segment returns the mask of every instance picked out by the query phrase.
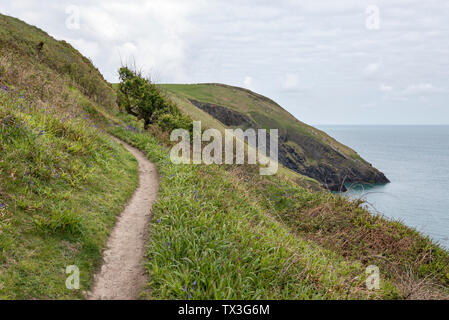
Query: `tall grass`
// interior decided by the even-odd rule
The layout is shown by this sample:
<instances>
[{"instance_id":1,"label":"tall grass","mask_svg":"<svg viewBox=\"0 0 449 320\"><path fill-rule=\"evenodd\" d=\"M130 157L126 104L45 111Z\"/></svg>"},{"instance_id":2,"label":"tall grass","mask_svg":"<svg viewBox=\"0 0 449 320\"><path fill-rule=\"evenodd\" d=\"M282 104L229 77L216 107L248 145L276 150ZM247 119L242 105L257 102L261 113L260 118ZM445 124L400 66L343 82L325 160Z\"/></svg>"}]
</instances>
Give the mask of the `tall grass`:
<instances>
[{"instance_id":1,"label":"tall grass","mask_svg":"<svg viewBox=\"0 0 449 320\"><path fill-rule=\"evenodd\" d=\"M121 210L137 185L137 164L135 159L98 130L85 113L63 113L27 98L4 85L0 92L0 282L0 298L9 299L84 298L83 291L88 289L92 280L92 275L101 262L101 252L116 216ZM65 286L65 268L69 265L77 265L81 273L81 290L68 290Z\"/></svg>"},{"instance_id":2,"label":"tall grass","mask_svg":"<svg viewBox=\"0 0 449 320\"><path fill-rule=\"evenodd\" d=\"M234 177L220 166L174 165L170 162L167 149L160 145L160 141L146 133L126 130L123 126L116 126L110 129L113 134L143 150L157 165L161 180L159 197L153 208L153 220L151 226L151 239L148 246L147 267L149 275L148 298L163 299L330 299L392 297L396 295L394 287L387 281L380 292L374 293L368 292L364 286L365 270L359 262L346 260L341 256L295 236L290 229L267 213L252 196L236 187Z\"/></svg>"}]
</instances>

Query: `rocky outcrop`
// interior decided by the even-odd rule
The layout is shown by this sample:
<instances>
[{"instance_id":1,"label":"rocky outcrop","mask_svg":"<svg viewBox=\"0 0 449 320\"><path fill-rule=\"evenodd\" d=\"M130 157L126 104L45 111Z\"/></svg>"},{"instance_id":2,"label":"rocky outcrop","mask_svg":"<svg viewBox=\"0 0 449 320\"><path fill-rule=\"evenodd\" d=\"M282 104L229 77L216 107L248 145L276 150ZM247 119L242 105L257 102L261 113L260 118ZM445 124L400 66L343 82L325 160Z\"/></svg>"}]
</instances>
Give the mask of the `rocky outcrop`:
<instances>
[{"instance_id":1,"label":"rocky outcrop","mask_svg":"<svg viewBox=\"0 0 449 320\"><path fill-rule=\"evenodd\" d=\"M348 156L326 144L311 135L284 128L279 128L279 162L286 167L303 175L313 178L321 183L323 187L332 191L346 191L345 183L376 184L384 184L390 182L384 174L362 159L355 159ZM204 111L227 126L233 127L250 128L257 129L265 127L258 123L249 116L226 107L189 99L192 104Z\"/></svg>"},{"instance_id":2,"label":"rocky outcrop","mask_svg":"<svg viewBox=\"0 0 449 320\"><path fill-rule=\"evenodd\" d=\"M200 102L193 99L189 99L190 102L197 107L206 112L227 126L255 127L256 124L251 120L251 118L241 113L232 110L228 108L216 105Z\"/></svg>"}]
</instances>

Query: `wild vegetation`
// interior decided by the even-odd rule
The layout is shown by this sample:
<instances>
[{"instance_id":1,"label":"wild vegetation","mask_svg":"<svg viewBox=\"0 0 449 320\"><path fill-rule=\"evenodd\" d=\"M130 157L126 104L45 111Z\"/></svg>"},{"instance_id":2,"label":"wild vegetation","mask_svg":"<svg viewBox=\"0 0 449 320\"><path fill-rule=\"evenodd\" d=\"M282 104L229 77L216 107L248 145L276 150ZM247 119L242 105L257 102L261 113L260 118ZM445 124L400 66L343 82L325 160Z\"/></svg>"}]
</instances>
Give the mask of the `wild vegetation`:
<instances>
[{"instance_id":1,"label":"wild vegetation","mask_svg":"<svg viewBox=\"0 0 449 320\"><path fill-rule=\"evenodd\" d=\"M68 290L65 285L67 266L76 265L80 268L81 289L90 287L93 273L101 264L101 253L117 216L137 185L137 161L100 131L100 127L106 125L109 120L103 115L105 111L95 101L104 101L105 109L115 102L115 93L89 61L67 44L55 41L43 32L16 19L0 15L0 245L0 299L43 299L80 298L84 296L82 290ZM69 61L73 68L63 68Z\"/></svg>"},{"instance_id":2,"label":"wild vegetation","mask_svg":"<svg viewBox=\"0 0 449 320\"><path fill-rule=\"evenodd\" d=\"M125 150L112 141L105 132L112 134L138 147L157 165L161 183L157 202L154 206L146 262L149 282L143 297L166 299L368 299L445 298L449 296L449 254L419 233L401 224L373 215L361 207L361 202L353 202L318 188L312 181L284 168L277 177L260 177L256 166L174 165L169 160L169 133L173 126L189 126L196 113L203 117L205 126L225 126L178 95L168 94L134 71L125 76L115 92L88 60L67 44L54 40L43 32L16 19L0 15L0 299L23 299L84 298L92 283L92 274L100 267L101 253L115 220L137 185L137 163ZM381 272L381 289L367 290L365 268L370 264L379 265ZM65 286L67 265L77 265L81 272L81 290L68 290ZM216 92L203 90L210 103L217 103ZM127 108L138 116L122 112ZM122 110L115 104L118 97Z\"/></svg>"},{"instance_id":3,"label":"wild vegetation","mask_svg":"<svg viewBox=\"0 0 449 320\"><path fill-rule=\"evenodd\" d=\"M153 209L153 222L147 258L149 275L147 298L164 299L214 299L218 298L241 299L366 299L449 298L448 253L436 245L428 238L398 222L386 220L363 209L361 201L350 201L338 195L310 190L282 176L275 177L259 176L257 166L173 165L169 159L169 141L160 134L156 136L142 131L129 132L121 127L113 127L111 133L145 151L149 158L157 164L161 180L159 199ZM365 284L365 267L376 264L381 270L381 291L367 291ZM143 126L131 118L126 119L131 126Z\"/></svg>"},{"instance_id":4,"label":"wild vegetation","mask_svg":"<svg viewBox=\"0 0 449 320\"><path fill-rule=\"evenodd\" d=\"M141 73L136 70L131 70L127 67L122 67L118 70L121 82L118 85L118 97L119 107L124 108L126 112L136 117L144 122L144 129L147 130L150 124L155 124L161 129L169 132L176 128L183 128L192 131L192 121L189 117L182 114L176 106L168 98L164 97L157 86L148 79L143 77Z\"/></svg>"},{"instance_id":5,"label":"wild vegetation","mask_svg":"<svg viewBox=\"0 0 449 320\"><path fill-rule=\"evenodd\" d=\"M5 86L0 95L0 297L9 299L52 298L82 298L83 292L67 290L65 284L67 265L77 265L81 271L81 284L84 288L90 285L92 272L98 267L101 260L101 252L116 216L121 210L137 184L137 163L128 153L95 128L86 115L66 114L61 116L58 111L26 100Z\"/></svg>"}]
</instances>

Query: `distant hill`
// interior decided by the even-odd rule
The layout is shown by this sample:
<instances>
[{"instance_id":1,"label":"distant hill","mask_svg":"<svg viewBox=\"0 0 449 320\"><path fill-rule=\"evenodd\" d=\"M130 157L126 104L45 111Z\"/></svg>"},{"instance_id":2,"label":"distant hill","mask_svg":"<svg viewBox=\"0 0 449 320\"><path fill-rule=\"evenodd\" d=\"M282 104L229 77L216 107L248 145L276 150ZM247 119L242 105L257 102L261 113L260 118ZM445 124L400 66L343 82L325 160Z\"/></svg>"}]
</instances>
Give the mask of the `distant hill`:
<instances>
[{"instance_id":1,"label":"distant hill","mask_svg":"<svg viewBox=\"0 0 449 320\"><path fill-rule=\"evenodd\" d=\"M390 182L385 175L359 156L355 151L337 141L323 132L298 120L275 102L268 98L246 89L220 84L166 84L161 86L193 119L202 120L209 126L215 125L208 116L212 117L226 127L279 129L279 160L282 165L296 172L317 180L326 188L337 191L345 188L342 184L347 183L381 184Z\"/></svg>"}]
</instances>

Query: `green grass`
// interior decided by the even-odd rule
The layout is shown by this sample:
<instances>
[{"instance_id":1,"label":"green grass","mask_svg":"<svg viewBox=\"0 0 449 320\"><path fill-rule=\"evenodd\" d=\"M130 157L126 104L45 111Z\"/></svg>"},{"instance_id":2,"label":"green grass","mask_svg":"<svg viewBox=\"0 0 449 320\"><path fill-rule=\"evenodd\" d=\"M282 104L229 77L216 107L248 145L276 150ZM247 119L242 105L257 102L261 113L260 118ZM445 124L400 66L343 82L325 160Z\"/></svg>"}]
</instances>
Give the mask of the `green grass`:
<instances>
[{"instance_id":1,"label":"green grass","mask_svg":"<svg viewBox=\"0 0 449 320\"><path fill-rule=\"evenodd\" d=\"M159 140L146 133L130 132L120 126L110 129L113 134L143 150L157 165L161 181L158 200L153 207L153 218L151 226L151 239L148 246L147 263L149 278L147 298L158 299L359 299L397 296L396 288L387 280L380 292L369 292L364 288L365 270L362 264L356 261L346 260L340 255L298 237L283 223L279 221L260 205L250 190L245 191L236 183L235 176L219 166L174 165L170 162L167 149L161 145Z\"/></svg>"},{"instance_id":2,"label":"green grass","mask_svg":"<svg viewBox=\"0 0 449 320\"><path fill-rule=\"evenodd\" d=\"M433 242L429 237L422 234L398 221L388 219L379 215L374 214L363 208L363 201L350 201L338 195L322 192L311 192L278 177L258 177L238 168L239 182L243 189L251 189L253 196L271 215L275 216L300 237L318 244L351 260L361 261L365 266L374 265L379 267L383 275L397 285L400 289L400 297L429 298L449 297L449 253ZM416 284L421 283L421 287Z\"/></svg>"},{"instance_id":3,"label":"green grass","mask_svg":"<svg viewBox=\"0 0 449 320\"><path fill-rule=\"evenodd\" d=\"M374 215L362 208L362 202L349 200L324 191L312 191L282 176L259 176L257 166L172 165L168 156L168 149L161 140L147 133L126 130L124 126L115 126L110 132L142 150L157 164L161 180L159 198L153 209L153 220L147 258L149 278L147 298L162 299L376 299L443 298L449 297L449 254L425 236L399 222ZM375 265L381 269L381 290L372 292L365 289L365 267ZM132 117L127 117L127 123L139 127Z\"/></svg>"},{"instance_id":4,"label":"green grass","mask_svg":"<svg viewBox=\"0 0 449 320\"><path fill-rule=\"evenodd\" d=\"M111 107L115 106L115 93L111 86L107 83L89 59L83 56L68 43L64 41L57 41L46 33L38 28L27 24L18 19L0 14L0 74L5 82L21 82L23 86L29 76L36 84L26 90L34 90L34 96L43 99L51 99L52 94L63 96L63 92L52 93L51 84L55 82L55 78L60 78L76 87L85 95L95 102ZM19 70L2 65L1 60L8 57L12 59Z\"/></svg>"},{"instance_id":5,"label":"green grass","mask_svg":"<svg viewBox=\"0 0 449 320\"><path fill-rule=\"evenodd\" d=\"M89 60L64 41L57 41L41 30L14 18L0 15L0 131L0 299L51 299L84 298L83 291L88 290L92 281L92 276L101 263L101 253L116 219L137 185L138 179L137 162L127 151L110 140L100 129L114 120L109 113L112 109L117 110L115 92ZM71 291L65 288L66 277L65 270L68 265L77 265L80 269L81 289Z\"/></svg>"},{"instance_id":6,"label":"green grass","mask_svg":"<svg viewBox=\"0 0 449 320\"><path fill-rule=\"evenodd\" d=\"M0 299L52 299L83 298L83 291L90 287L93 273L101 262L101 252L117 216L137 185L138 170L136 160L127 152L90 124L86 114L60 114L56 111L17 97L15 93L0 91L0 202L2 207L0 211ZM66 277L65 268L69 265L76 265L80 268L81 290L68 290L65 286Z\"/></svg>"}]
</instances>

